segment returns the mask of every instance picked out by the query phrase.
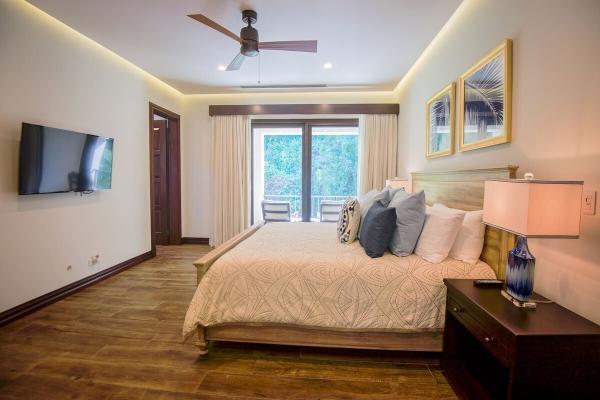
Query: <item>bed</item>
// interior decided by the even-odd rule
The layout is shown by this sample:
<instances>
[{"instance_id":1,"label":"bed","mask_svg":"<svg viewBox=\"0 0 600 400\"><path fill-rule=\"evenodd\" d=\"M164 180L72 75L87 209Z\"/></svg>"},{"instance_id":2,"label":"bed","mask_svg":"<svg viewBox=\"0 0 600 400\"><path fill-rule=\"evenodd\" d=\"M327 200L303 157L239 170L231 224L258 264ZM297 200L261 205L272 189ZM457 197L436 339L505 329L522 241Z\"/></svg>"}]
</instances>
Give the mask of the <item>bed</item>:
<instances>
[{"instance_id":1,"label":"bed","mask_svg":"<svg viewBox=\"0 0 600 400\"><path fill-rule=\"evenodd\" d=\"M439 264L432 264L415 255L400 257L387 253L382 258L370 259L358 242L343 244L337 242L334 224L308 223L271 223L253 226L196 261L198 288L186 315L183 331L185 338L195 334L200 352L206 354L209 340L312 346L441 352L446 293L442 278L503 278L507 252L514 242L512 235L487 227L481 260L473 265L448 258ZM428 203L440 202L450 207L473 210L482 208L484 180L495 178L515 178L516 167L509 167L473 170L412 173L412 191L425 190Z\"/></svg>"}]
</instances>

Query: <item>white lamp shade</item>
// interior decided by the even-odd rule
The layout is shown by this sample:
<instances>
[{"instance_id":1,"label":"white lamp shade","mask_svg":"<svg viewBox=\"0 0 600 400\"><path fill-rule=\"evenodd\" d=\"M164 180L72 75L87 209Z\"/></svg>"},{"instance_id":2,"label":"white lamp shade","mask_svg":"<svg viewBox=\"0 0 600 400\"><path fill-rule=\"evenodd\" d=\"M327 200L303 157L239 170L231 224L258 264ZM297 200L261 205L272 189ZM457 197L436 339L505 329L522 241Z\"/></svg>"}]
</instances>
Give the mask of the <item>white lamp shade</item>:
<instances>
[{"instance_id":1,"label":"white lamp shade","mask_svg":"<svg viewBox=\"0 0 600 400\"><path fill-rule=\"evenodd\" d=\"M385 183L387 187L388 186L392 188L397 189L403 188L407 191L409 191L409 181L406 179L399 178L395 178L387 179Z\"/></svg>"},{"instance_id":2,"label":"white lamp shade","mask_svg":"<svg viewBox=\"0 0 600 400\"><path fill-rule=\"evenodd\" d=\"M529 180L494 180L485 182L483 223L526 237L545 237L578 238L580 229L581 201L583 185L582 181L568 182Z\"/></svg>"}]
</instances>

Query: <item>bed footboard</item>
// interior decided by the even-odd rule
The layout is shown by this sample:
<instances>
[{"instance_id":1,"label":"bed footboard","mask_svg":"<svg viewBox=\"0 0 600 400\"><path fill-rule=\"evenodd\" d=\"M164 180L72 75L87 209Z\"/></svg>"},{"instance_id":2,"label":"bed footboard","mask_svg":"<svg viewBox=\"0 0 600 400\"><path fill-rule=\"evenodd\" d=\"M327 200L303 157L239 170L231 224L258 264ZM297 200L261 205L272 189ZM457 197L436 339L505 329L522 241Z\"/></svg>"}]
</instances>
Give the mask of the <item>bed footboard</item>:
<instances>
[{"instance_id":1,"label":"bed footboard","mask_svg":"<svg viewBox=\"0 0 600 400\"><path fill-rule=\"evenodd\" d=\"M211 251L194 262L194 265L197 270L197 284L199 284L203 276L215 261L234 247L253 234L265 223L261 222L250 227L222 244Z\"/></svg>"}]
</instances>

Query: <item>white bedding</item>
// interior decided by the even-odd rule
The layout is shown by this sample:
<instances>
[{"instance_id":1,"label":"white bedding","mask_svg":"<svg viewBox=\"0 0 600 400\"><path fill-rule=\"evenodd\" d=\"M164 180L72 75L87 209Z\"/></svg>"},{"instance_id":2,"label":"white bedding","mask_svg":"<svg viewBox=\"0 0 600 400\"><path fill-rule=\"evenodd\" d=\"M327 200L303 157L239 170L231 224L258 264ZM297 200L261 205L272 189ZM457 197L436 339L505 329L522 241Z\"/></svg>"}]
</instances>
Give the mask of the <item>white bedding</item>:
<instances>
[{"instance_id":1,"label":"white bedding","mask_svg":"<svg viewBox=\"0 0 600 400\"><path fill-rule=\"evenodd\" d=\"M417 331L437 330L443 328L446 292L442 278L495 278L493 270L481 260L473 265L448 258L438 264L432 264L415 255L398 257L387 252L383 257L374 259L368 257L358 242L343 244L337 241L335 224L305 223L268 223L247 239L218 259L205 274L198 287L186 315L183 332L186 337L193 333L197 325L208 326L231 322L280 323L320 327L381 330L390 329Z\"/></svg>"}]
</instances>

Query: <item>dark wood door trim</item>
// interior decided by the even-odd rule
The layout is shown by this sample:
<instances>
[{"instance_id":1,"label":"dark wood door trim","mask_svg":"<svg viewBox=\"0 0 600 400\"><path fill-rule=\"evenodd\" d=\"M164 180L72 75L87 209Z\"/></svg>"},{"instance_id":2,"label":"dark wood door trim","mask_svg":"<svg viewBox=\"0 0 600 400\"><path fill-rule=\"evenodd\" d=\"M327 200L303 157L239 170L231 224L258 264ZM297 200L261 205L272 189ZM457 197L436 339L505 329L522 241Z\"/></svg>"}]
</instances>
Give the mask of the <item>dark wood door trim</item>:
<instances>
[{"instance_id":1,"label":"dark wood door trim","mask_svg":"<svg viewBox=\"0 0 600 400\"><path fill-rule=\"evenodd\" d=\"M163 118L176 120L179 121L181 116L167 109L155 104L151 102L149 104L154 114L162 116Z\"/></svg>"},{"instance_id":2,"label":"dark wood door trim","mask_svg":"<svg viewBox=\"0 0 600 400\"><path fill-rule=\"evenodd\" d=\"M399 103L382 103L380 104L275 104L253 105L209 105L209 116L226 115L258 115L295 114L301 115L314 114L390 114L399 115Z\"/></svg>"},{"instance_id":3,"label":"dark wood door trim","mask_svg":"<svg viewBox=\"0 0 600 400\"><path fill-rule=\"evenodd\" d=\"M152 183L154 191L153 213L154 221L154 229L153 234L157 245L168 245L170 242L170 229L171 209L169 205L170 196L169 195L170 187L169 189L168 168L169 162L168 158L170 154L168 150L169 145L168 140L168 120L162 119L153 121L153 148L152 152L154 173Z\"/></svg>"},{"instance_id":4,"label":"dark wood door trim","mask_svg":"<svg viewBox=\"0 0 600 400\"><path fill-rule=\"evenodd\" d=\"M156 255L155 225L153 209L155 196L153 181L154 174L153 159L153 150L152 141L154 114L169 120L168 139L169 143L168 148L169 169L168 167L170 220L169 221L169 244L181 244L182 240L181 217L181 163L180 140L180 116L162 107L150 102L149 105L149 171L150 193L150 210L151 232L151 252L153 256Z\"/></svg>"}]
</instances>

